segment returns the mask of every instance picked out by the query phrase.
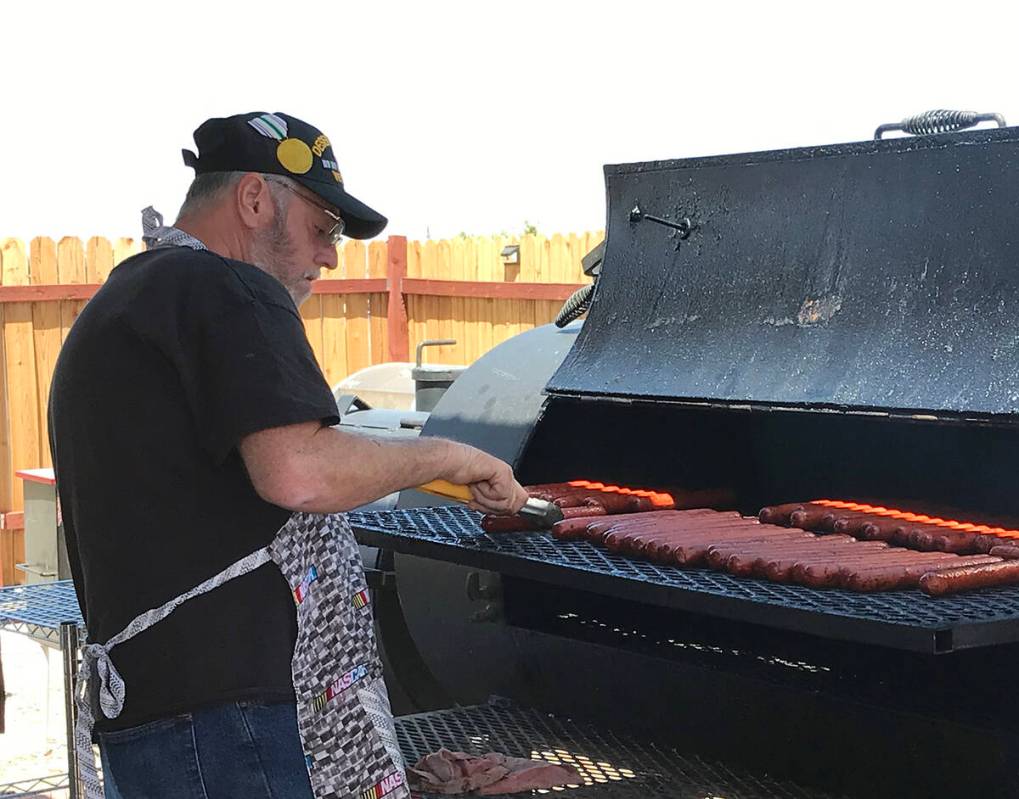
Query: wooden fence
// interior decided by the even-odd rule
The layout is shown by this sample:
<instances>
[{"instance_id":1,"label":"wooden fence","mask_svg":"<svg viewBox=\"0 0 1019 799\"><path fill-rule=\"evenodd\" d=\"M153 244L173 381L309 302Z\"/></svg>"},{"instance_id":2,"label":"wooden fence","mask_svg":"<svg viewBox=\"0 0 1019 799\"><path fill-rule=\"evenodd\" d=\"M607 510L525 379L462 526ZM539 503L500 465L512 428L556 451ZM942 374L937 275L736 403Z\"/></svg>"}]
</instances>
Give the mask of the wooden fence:
<instances>
[{"instance_id":1,"label":"wooden fence","mask_svg":"<svg viewBox=\"0 0 1019 799\"><path fill-rule=\"evenodd\" d=\"M457 345L428 349L427 362L468 364L508 337L552 320L570 293L585 282L580 259L603 239L601 232L568 235L509 237L464 237L440 241L410 241L398 236L368 243L348 240L339 249L339 266L315 284L312 297L300 308L310 341L330 385L363 367L377 363L412 360L416 344L428 338L456 339ZM20 581L12 565L23 559L22 486L13 474L19 469L50 466L46 419L47 399L57 354L75 318L117 263L139 251L140 243L131 239L63 238L59 242L39 236L26 245L19 239L0 239L0 505L0 585ZM500 252L509 244L519 245L519 263L504 263Z\"/></svg>"}]
</instances>

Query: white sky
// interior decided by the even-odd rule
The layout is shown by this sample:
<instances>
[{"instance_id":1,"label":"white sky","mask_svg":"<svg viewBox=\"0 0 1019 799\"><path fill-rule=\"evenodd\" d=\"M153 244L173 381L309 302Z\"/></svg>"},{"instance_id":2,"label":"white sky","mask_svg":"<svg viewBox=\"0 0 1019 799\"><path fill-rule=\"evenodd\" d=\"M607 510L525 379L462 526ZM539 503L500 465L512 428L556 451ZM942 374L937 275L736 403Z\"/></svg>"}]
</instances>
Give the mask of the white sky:
<instances>
[{"instance_id":1,"label":"white sky","mask_svg":"<svg viewBox=\"0 0 1019 799\"><path fill-rule=\"evenodd\" d=\"M525 218L547 233L602 228L604 221L602 164L869 139L876 125L935 107L1001 112L1013 124L1019 124L1013 3L912 1L786 2L517 1L230 2L175 0L162 4L9 0L0 6L0 236L139 235L139 209L151 202L172 219L192 174L181 162L179 150L193 145L191 133L205 118L255 110L289 112L321 128L331 139L349 191L391 217L388 232L418 238L521 230Z\"/></svg>"}]
</instances>

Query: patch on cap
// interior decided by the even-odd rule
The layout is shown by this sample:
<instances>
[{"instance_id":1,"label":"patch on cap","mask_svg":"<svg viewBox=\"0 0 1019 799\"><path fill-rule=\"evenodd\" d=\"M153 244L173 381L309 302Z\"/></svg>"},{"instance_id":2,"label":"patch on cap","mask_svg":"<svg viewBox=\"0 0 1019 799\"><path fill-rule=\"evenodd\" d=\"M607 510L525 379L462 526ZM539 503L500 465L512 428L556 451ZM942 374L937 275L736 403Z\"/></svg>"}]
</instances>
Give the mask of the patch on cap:
<instances>
[{"instance_id":1,"label":"patch on cap","mask_svg":"<svg viewBox=\"0 0 1019 799\"><path fill-rule=\"evenodd\" d=\"M296 138L287 138L281 142L277 148L277 158L281 165L292 173L303 174L309 171L313 163L312 151L305 142Z\"/></svg>"},{"instance_id":2,"label":"patch on cap","mask_svg":"<svg viewBox=\"0 0 1019 799\"><path fill-rule=\"evenodd\" d=\"M259 133L265 137L281 141L287 136L288 128L287 122L279 116L272 114L262 114L248 121L248 124Z\"/></svg>"},{"instance_id":3,"label":"patch on cap","mask_svg":"<svg viewBox=\"0 0 1019 799\"><path fill-rule=\"evenodd\" d=\"M340 172L338 164L335 161L323 158L322 160L322 164L325 169L331 170L333 176L337 183L343 183L342 175Z\"/></svg>"},{"instance_id":4,"label":"patch on cap","mask_svg":"<svg viewBox=\"0 0 1019 799\"><path fill-rule=\"evenodd\" d=\"M276 152L277 159L282 166L293 174L306 174L313 166L312 149L303 141L297 138L287 138L288 128L286 120L275 114L262 114L248 121L249 125L261 135L280 142ZM322 150L329 146L328 139L320 135L314 146L318 149L320 140L326 140Z\"/></svg>"}]
</instances>

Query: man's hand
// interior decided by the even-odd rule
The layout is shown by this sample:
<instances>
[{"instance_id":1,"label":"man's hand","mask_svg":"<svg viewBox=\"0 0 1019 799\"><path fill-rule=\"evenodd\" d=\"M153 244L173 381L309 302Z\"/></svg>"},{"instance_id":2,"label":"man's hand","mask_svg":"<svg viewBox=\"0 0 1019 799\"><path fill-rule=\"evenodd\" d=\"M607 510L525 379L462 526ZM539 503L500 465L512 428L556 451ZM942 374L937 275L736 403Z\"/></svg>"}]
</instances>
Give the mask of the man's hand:
<instances>
[{"instance_id":1,"label":"man's hand","mask_svg":"<svg viewBox=\"0 0 1019 799\"><path fill-rule=\"evenodd\" d=\"M441 476L452 482L470 487L474 500L470 504L471 508L485 513L509 515L518 512L528 498L527 493L514 477L511 467L499 459L469 445L457 444L450 451L448 471Z\"/></svg>"}]
</instances>

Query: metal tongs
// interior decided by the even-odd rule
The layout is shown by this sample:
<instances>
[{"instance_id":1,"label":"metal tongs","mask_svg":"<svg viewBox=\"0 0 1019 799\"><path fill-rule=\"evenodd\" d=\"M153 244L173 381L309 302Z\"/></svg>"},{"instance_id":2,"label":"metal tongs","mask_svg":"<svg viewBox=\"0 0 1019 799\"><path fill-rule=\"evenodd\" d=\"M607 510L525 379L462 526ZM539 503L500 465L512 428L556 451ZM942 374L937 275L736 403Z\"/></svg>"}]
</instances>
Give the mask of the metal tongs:
<instances>
[{"instance_id":1,"label":"metal tongs","mask_svg":"<svg viewBox=\"0 0 1019 799\"><path fill-rule=\"evenodd\" d=\"M562 511L558 506L550 502L532 497L528 499L517 515L536 521L543 528L549 528L564 518ZM466 504L474 500L468 486L460 485L444 480L434 480L419 486L417 490Z\"/></svg>"}]
</instances>

